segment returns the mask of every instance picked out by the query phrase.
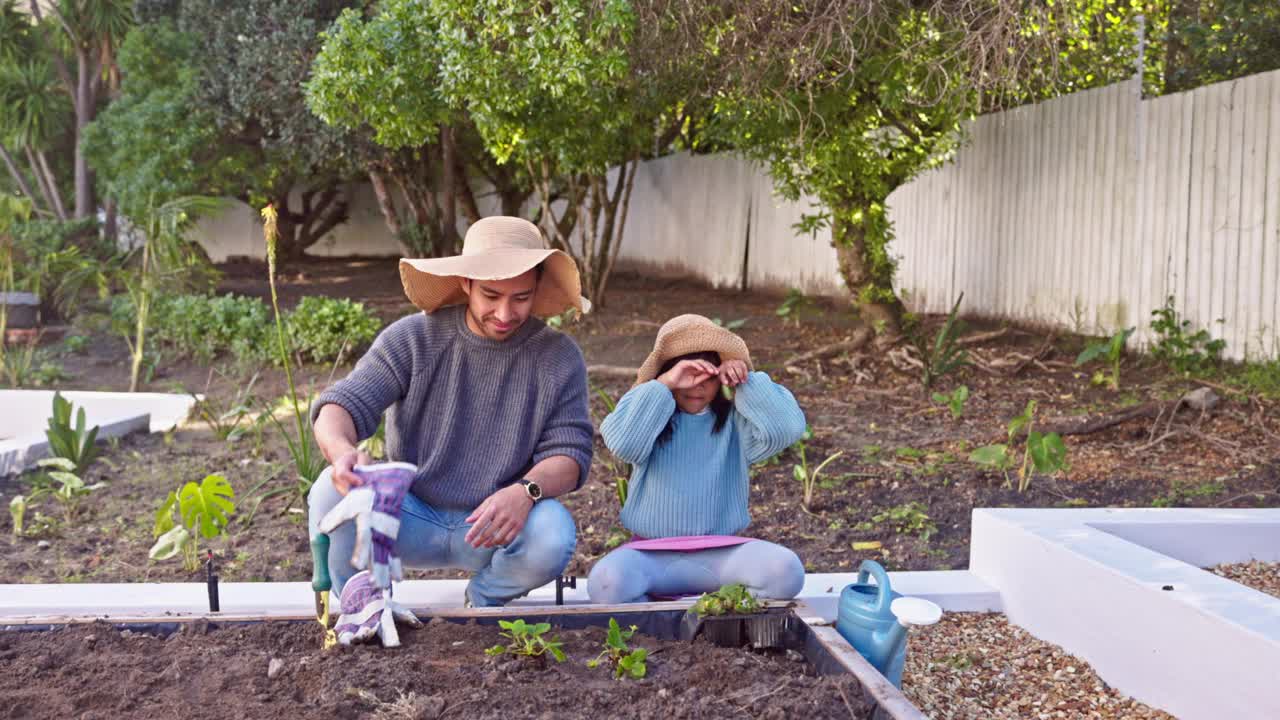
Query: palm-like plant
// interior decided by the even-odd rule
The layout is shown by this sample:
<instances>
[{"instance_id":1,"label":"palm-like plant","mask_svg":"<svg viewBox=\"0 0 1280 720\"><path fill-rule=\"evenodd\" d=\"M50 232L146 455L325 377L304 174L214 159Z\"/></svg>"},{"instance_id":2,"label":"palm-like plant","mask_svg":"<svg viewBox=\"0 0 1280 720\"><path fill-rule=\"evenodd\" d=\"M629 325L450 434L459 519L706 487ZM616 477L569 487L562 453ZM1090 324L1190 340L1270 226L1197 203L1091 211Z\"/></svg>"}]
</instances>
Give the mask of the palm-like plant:
<instances>
[{"instance_id":1,"label":"palm-like plant","mask_svg":"<svg viewBox=\"0 0 1280 720\"><path fill-rule=\"evenodd\" d=\"M179 283L188 277L201 261L193 251L184 233L197 216L211 213L222 205L220 199L201 196L188 196L175 199L159 205L152 203L139 221L144 234L142 244L130 253L129 261L136 257L139 266L124 271L121 278L131 299L136 314L133 338L126 338L131 354L130 393L137 390L139 375L145 353L145 344L151 303L156 291L167 284Z\"/></svg>"}]
</instances>

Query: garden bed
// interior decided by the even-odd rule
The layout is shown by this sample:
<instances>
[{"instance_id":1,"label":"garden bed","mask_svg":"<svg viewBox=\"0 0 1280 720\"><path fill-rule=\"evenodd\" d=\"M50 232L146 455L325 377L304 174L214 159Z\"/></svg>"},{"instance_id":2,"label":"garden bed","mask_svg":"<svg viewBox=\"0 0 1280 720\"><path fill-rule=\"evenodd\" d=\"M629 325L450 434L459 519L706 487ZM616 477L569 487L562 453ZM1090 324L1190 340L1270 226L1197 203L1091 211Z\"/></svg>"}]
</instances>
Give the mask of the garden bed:
<instances>
[{"instance_id":1,"label":"garden bed","mask_svg":"<svg viewBox=\"0 0 1280 720\"><path fill-rule=\"evenodd\" d=\"M1270 563L1258 561L1241 563L1227 563L1207 568L1210 572L1264 593L1280 598L1280 563Z\"/></svg>"},{"instance_id":2,"label":"garden bed","mask_svg":"<svg viewBox=\"0 0 1280 720\"><path fill-rule=\"evenodd\" d=\"M1100 431L1066 437L1069 468L1056 476L1035 475L1024 493L1010 487L1000 473L978 467L966 459L976 446L1004 440L1005 424L1033 398L1039 403L1038 423L1060 418L1085 420L1179 396L1196 384L1155 364L1126 359L1118 392L1089 384L1089 372L1070 367L1084 340L1015 328L968 346L987 360L1035 355L1041 359L1020 369L965 369L941 379L935 389L946 393L963 383L971 393L958 420L922 389L917 373L900 370L882 354L868 350L797 362L794 355L847 339L859 324L841 305L820 299L796 313L800 321L778 317L779 296L715 290L702 285L622 273L614 280L606 306L567 329L579 341L589 365L637 366L649 351L660 322L687 311L744 323L737 330L749 343L756 363L794 391L814 432L805 452L811 468L833 453L844 453L824 470L808 513L792 470L801 460L794 450L753 471L749 534L795 548L811 572L850 571L866 556L893 570L957 569L967 567L973 507L1276 506L1280 491L1280 403L1265 397L1224 396L1219 407L1198 420L1197 431L1152 443L1153 417L1131 419ZM125 582L199 579L176 563L158 564L148 561L153 513L165 495L183 483L220 471L236 489L239 509L224 538L214 541L224 580L305 580L310 571L300 500L286 493L258 503L263 493L294 484L292 464L273 426L229 444L199 423L167 436L134 436L104 450L104 458L88 470L85 483L104 482L74 519L28 537L12 538L7 514L0 514L0 575L12 582ZM352 297L371 307L386 321L413 311L401 292L394 261L307 261L282 272L281 301L289 307L306 295ZM583 577L598 558L623 540L607 453L599 443L589 483L564 499L579 527L579 543L568 572ZM256 369L261 371L253 393L270 401L285 393L284 374L274 368L238 369L224 359L208 365L169 357L158 364L146 390L205 392L225 410ZM128 383L127 346L85 315L75 331L89 340L58 356L73 388L122 390ZM220 291L262 297L267 291L263 264L226 264ZM297 377L302 388L320 389L330 381L333 368L309 365ZM592 384L616 398L631 385L627 379L594 373ZM0 504L25 488L21 481L0 482ZM594 392L590 400L597 423L608 410ZM428 571L412 577L460 577L454 571ZM975 322L968 333L997 331L997 326ZM56 520L56 506L43 509Z\"/></svg>"},{"instance_id":3,"label":"garden bed","mask_svg":"<svg viewBox=\"0 0 1280 720\"><path fill-rule=\"evenodd\" d=\"M946 614L938 625L914 630L910 636L902 692L933 720L967 720L973 718L1005 718L1012 720L1027 718L1169 719L1173 716L1127 697L1108 686L1087 663L1009 623L1003 614Z\"/></svg>"},{"instance_id":4,"label":"garden bed","mask_svg":"<svg viewBox=\"0 0 1280 720\"><path fill-rule=\"evenodd\" d=\"M320 650L321 633L315 623L277 622L213 625L203 621L166 627L152 625L147 632L122 630L102 622L38 631L0 633L0 656L11 670L0 675L0 691L13 718L192 718L257 717L340 718L541 717L598 719L604 717L667 718L713 718L742 715L764 718L870 718L870 710L857 679L846 673L824 675L797 650L756 651L715 646L700 638L691 643L636 633L629 645L649 650L644 679L615 680L611 669L586 667L599 653L606 635L604 627L554 628L568 657L564 663L485 655L485 649L504 641L493 624L448 622L437 617L421 630L401 631L402 648L390 650L369 646ZM659 630L662 620L647 629Z\"/></svg>"}]
</instances>

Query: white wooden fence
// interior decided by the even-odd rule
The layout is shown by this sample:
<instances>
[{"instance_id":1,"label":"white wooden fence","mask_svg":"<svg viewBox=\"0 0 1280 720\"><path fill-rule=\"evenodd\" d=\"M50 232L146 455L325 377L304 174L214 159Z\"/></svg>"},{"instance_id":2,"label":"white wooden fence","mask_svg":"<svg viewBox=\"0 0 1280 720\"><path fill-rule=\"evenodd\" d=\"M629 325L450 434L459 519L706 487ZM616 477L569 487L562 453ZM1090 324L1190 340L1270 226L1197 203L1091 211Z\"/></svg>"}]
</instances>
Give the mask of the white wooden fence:
<instances>
[{"instance_id":1,"label":"white wooden fence","mask_svg":"<svg viewBox=\"0 0 1280 720\"><path fill-rule=\"evenodd\" d=\"M897 234L894 252L902 256L898 285L915 310L944 313L957 294L964 291L966 312L1036 322L1103 334L1128 326L1138 327L1137 343L1150 341L1150 312L1172 294L1177 310L1195 326L1225 340L1229 357L1276 357L1280 338L1280 130L1280 72L1271 72L1165 97L1141 100L1136 80L978 119L972 126L972 140L951 163L899 189L888 199Z\"/></svg>"},{"instance_id":2,"label":"white wooden fence","mask_svg":"<svg viewBox=\"0 0 1280 720\"><path fill-rule=\"evenodd\" d=\"M898 189L888 199L897 238L890 251L901 259L897 285L912 311L946 312L961 291L964 314L1013 319L1098 334L1136 325L1135 344L1150 342L1150 312L1172 295L1180 315L1226 341L1228 357L1278 357L1280 343L1280 70L1158 98L1142 100L1135 80L977 119L970 127L971 139L950 163ZM784 202L774 196L772 182L763 169L738 157L674 155L648 162L638 170L620 257L626 263L701 277L720 287L797 287L808 293L836 294L843 290L828 232L797 236L793 226L814 207L812 201ZM354 222L337 230L313 252L332 255L396 253L367 188L358 188ZM198 233L215 256L260 252L260 230L248 207L206 223Z\"/></svg>"}]
</instances>

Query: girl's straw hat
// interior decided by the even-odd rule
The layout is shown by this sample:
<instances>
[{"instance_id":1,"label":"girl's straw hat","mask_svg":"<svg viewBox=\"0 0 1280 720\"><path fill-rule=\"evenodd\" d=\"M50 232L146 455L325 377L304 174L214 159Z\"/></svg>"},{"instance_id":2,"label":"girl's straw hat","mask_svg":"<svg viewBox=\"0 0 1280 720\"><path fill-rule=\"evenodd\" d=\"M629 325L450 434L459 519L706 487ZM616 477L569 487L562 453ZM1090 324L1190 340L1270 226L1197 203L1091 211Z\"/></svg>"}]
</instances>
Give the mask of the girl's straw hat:
<instances>
[{"instance_id":1,"label":"girl's straw hat","mask_svg":"<svg viewBox=\"0 0 1280 720\"><path fill-rule=\"evenodd\" d=\"M672 358L691 353L709 351L718 353L722 363L732 359L742 360L751 369L751 362L747 345L739 336L702 316L694 314L684 314L671 319L659 329L653 350L638 371L636 384L644 383L655 378L663 364Z\"/></svg>"},{"instance_id":2,"label":"girl's straw hat","mask_svg":"<svg viewBox=\"0 0 1280 720\"><path fill-rule=\"evenodd\" d=\"M543 263L543 272L533 301L532 314L541 317L555 316L573 307L584 313L589 311L590 302L582 297L578 269L572 258L562 251L545 248L540 230L533 223L517 217L495 216L481 219L470 227L465 235L462 255L432 259L400 259L399 270L404 289L411 302L428 313L450 305L464 304L468 301L460 280L498 280L516 277Z\"/></svg>"}]
</instances>

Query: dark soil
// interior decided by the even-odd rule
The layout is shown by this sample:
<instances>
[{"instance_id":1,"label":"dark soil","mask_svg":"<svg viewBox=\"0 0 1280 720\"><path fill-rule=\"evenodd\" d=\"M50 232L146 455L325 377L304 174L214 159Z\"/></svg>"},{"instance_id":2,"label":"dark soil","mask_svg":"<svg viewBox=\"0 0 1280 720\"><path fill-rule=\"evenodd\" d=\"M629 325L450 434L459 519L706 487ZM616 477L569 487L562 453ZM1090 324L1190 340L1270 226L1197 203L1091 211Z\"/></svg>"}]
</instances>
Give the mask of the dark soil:
<instances>
[{"instance_id":1,"label":"dark soil","mask_svg":"<svg viewBox=\"0 0 1280 720\"><path fill-rule=\"evenodd\" d=\"M1280 499L1280 402L1231 394L1204 417L1183 411L1177 421L1196 430L1160 441L1152 418L1131 420L1099 432L1066 437L1070 468L1056 476L1034 476L1021 494L1001 475L967 461L974 447L1005 440L1005 424L1032 399L1038 401L1037 425L1094 418L1139 404L1176 398L1197 384L1142 359L1125 359L1119 392L1089 384L1090 369L1071 366L1085 339L1060 335L1036 364L1011 372L1020 359L1045 346L1045 333L1012 326L1002 335L969 348L992 369L967 368L942 378L933 389L945 393L964 383L972 393L958 421L923 390L916 370L898 368L885 352L869 348L816 361L792 363L794 355L847 339L859 326L845 305L819 298L794 321L777 317L778 297L760 293L716 290L691 282L621 274L611 283L607 306L565 329L576 337L590 365L638 366L650 350L658 325L674 315L692 311L728 322L738 320L756 365L793 390L815 434L805 449L810 468L836 452L843 454L824 470L810 508L803 508L800 484L792 476L800 455L793 450L753 470L750 534L795 548L812 572L851 570L869 556L895 571L966 568L970 518L975 507L1122 507L1167 506L1274 507ZM109 483L83 503L70 520L50 501L39 508L52 522L25 537L13 538L7 513L0 521L0 582L190 580L177 561L158 564L148 561L153 512L168 491L211 472L223 472L235 487L240 510L226 537L210 543L222 558L222 580L305 580L310 566L300 505L292 492L261 500L262 493L294 485L291 461L277 432L269 424L263 432L228 444L196 425L166 436L135 435L107 448L85 481ZM309 294L351 297L369 304L387 321L414 310L402 295L394 261L311 261L283 273L281 291L286 306ZM622 540L608 452L599 442L589 484L563 499L578 523L579 545L569 572L582 577L602 554ZM127 387L127 348L85 316L78 322L93 340L83 354L62 354L59 360L74 377L67 387L118 390ZM216 407L228 408L251 372L171 358L146 389L206 392ZM268 292L261 263L223 265L222 290L261 296ZM276 399L286 391L282 372L266 368L252 391L261 398ZM329 382L333 368L308 365L300 374L302 388L317 390ZM631 382L593 374L592 385L617 398ZM0 503L25 489L26 480L0 480ZM591 407L598 423L608 410L594 393ZM975 320L966 333L992 331L1000 326ZM942 321L932 316L921 321L930 336ZM454 571L427 571L415 576L459 576Z\"/></svg>"},{"instance_id":2,"label":"dark soil","mask_svg":"<svg viewBox=\"0 0 1280 720\"><path fill-rule=\"evenodd\" d=\"M799 656L715 647L702 641L685 643L635 635L629 644L650 650L645 679L614 680L612 669L585 666L603 648L604 628L553 631L563 642L568 661L539 663L506 655L491 659L483 650L503 641L496 627L436 621L419 631L403 631L401 649L361 646L320 650L321 631L312 623L264 623L213 628L203 623L188 625L165 638L116 629L102 622L50 631L0 634L0 718L138 719L315 718L319 720L473 718L716 718L745 715L760 718L869 718L857 680L849 675L818 677ZM268 675L273 660L279 660L279 672Z\"/></svg>"}]
</instances>

